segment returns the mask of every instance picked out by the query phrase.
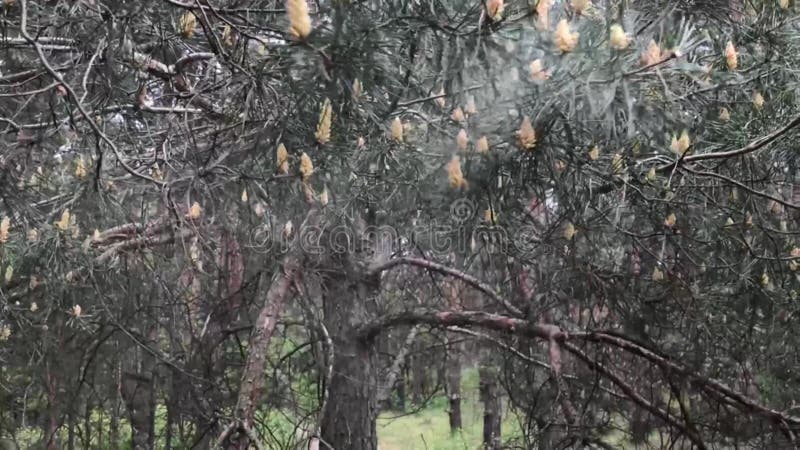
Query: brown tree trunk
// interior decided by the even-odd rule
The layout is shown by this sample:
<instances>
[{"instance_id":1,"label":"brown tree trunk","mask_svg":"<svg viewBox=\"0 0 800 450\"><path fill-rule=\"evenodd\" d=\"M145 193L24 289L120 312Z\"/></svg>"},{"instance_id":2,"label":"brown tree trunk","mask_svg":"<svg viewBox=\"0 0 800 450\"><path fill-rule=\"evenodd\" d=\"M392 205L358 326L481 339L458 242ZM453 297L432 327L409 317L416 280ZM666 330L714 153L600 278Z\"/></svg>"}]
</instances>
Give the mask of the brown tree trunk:
<instances>
[{"instance_id":1,"label":"brown tree trunk","mask_svg":"<svg viewBox=\"0 0 800 450\"><path fill-rule=\"evenodd\" d=\"M153 448L155 433L155 398L154 394L155 384L155 369L156 361L154 355L136 346L133 350L137 356L134 361L138 363L128 372L122 372L120 393L128 411L132 436L132 450L148 450ZM147 323L145 331L147 338L147 344L151 345L157 341L158 327Z\"/></svg>"},{"instance_id":2,"label":"brown tree trunk","mask_svg":"<svg viewBox=\"0 0 800 450\"><path fill-rule=\"evenodd\" d=\"M412 395L412 402L416 405L422 404L425 398L426 384L426 370L427 362L422 350L423 343L419 342L415 346L415 353L411 360L411 373Z\"/></svg>"},{"instance_id":3,"label":"brown tree trunk","mask_svg":"<svg viewBox=\"0 0 800 450\"><path fill-rule=\"evenodd\" d=\"M48 364L45 372L48 404L47 413L47 424L45 432L46 450L58 450L59 446L58 441L58 430L60 426L59 419L59 410L58 397L59 381L56 375Z\"/></svg>"},{"instance_id":4,"label":"brown tree trunk","mask_svg":"<svg viewBox=\"0 0 800 450\"><path fill-rule=\"evenodd\" d=\"M549 421L542 419L536 419L537 429L538 433L536 441L538 449L545 450L550 450L556 448L555 441L556 434L554 425Z\"/></svg>"},{"instance_id":5,"label":"brown tree trunk","mask_svg":"<svg viewBox=\"0 0 800 450\"><path fill-rule=\"evenodd\" d=\"M378 411L377 404L377 371L373 340L359 339L356 335L356 328L369 321L370 313L368 306L373 300L378 288L378 280L350 281L343 276L326 280L326 293L323 299L324 303L325 322L332 339L335 350L333 372L329 388L329 403L325 409L321 428L322 440L334 449L363 450L377 450L376 420Z\"/></svg>"},{"instance_id":6,"label":"brown tree trunk","mask_svg":"<svg viewBox=\"0 0 800 450\"><path fill-rule=\"evenodd\" d=\"M405 339L399 348L396 356L387 372L382 386L378 394L378 404L380 408L390 403L391 394L395 389L398 379L402 379L402 370L405 363L406 357L413 344L420 326L413 326L409 331Z\"/></svg>"},{"instance_id":7,"label":"brown tree trunk","mask_svg":"<svg viewBox=\"0 0 800 450\"><path fill-rule=\"evenodd\" d=\"M501 405L500 394L496 378L497 376L496 369L488 365L482 364L479 369L480 391L480 395L484 410L483 439L483 448L486 450L499 450L501 447Z\"/></svg>"},{"instance_id":8,"label":"brown tree trunk","mask_svg":"<svg viewBox=\"0 0 800 450\"><path fill-rule=\"evenodd\" d=\"M173 386L174 380L174 376L172 372L170 372L169 392L167 394L165 402L166 412L166 416L164 446L167 449L172 448L172 442L174 418L175 411L174 392Z\"/></svg>"},{"instance_id":9,"label":"brown tree trunk","mask_svg":"<svg viewBox=\"0 0 800 450\"><path fill-rule=\"evenodd\" d=\"M119 450L119 441L120 443L119 428L120 424L119 417L119 398L115 397L112 402L110 414L109 446L110 450Z\"/></svg>"},{"instance_id":10,"label":"brown tree trunk","mask_svg":"<svg viewBox=\"0 0 800 450\"><path fill-rule=\"evenodd\" d=\"M155 366L154 363L150 368L151 382L149 386L148 413L147 411L149 433L148 436L147 449L155 449L155 440L157 431L155 423L157 402L157 398L156 394L157 390L157 374L155 370ZM151 342L155 342L156 334L154 329L153 333ZM151 355L147 356L152 359Z\"/></svg>"},{"instance_id":11,"label":"brown tree trunk","mask_svg":"<svg viewBox=\"0 0 800 450\"><path fill-rule=\"evenodd\" d=\"M114 379L114 388L110 408L110 417L109 446L110 450L119 450L119 427L120 423L119 419L121 398L122 381L121 376L121 364L119 358L119 342L115 340L114 343L115 350L113 358L113 366L112 371Z\"/></svg>"},{"instance_id":12,"label":"brown tree trunk","mask_svg":"<svg viewBox=\"0 0 800 450\"><path fill-rule=\"evenodd\" d=\"M262 396L264 387L264 375L266 360L269 344L277 323L283 311L287 300L293 288L293 284L300 269L300 260L297 252L287 255L282 268L276 279L272 281L268 290L265 303L258 316L249 341L249 350L242 375L236 407L236 417L239 423L234 425L236 429L227 430L228 436L221 436L220 445L227 439L227 448L231 450L237 449L242 450L247 449L251 440L247 433L252 430L255 414Z\"/></svg>"},{"instance_id":13,"label":"brown tree trunk","mask_svg":"<svg viewBox=\"0 0 800 450\"><path fill-rule=\"evenodd\" d=\"M143 370L141 373L124 373L122 377L122 388L121 393L127 408L131 427L132 439L132 450L148 450L150 447L151 434L153 434L153 421L151 415L151 408L152 372Z\"/></svg>"},{"instance_id":14,"label":"brown tree trunk","mask_svg":"<svg viewBox=\"0 0 800 450\"><path fill-rule=\"evenodd\" d=\"M451 335L447 337L449 341L446 363L446 388L449 404L448 414L451 433L456 433L462 429L461 397L461 378L462 366L461 361L462 347L460 343L455 342L459 337Z\"/></svg>"},{"instance_id":15,"label":"brown tree trunk","mask_svg":"<svg viewBox=\"0 0 800 450\"><path fill-rule=\"evenodd\" d=\"M102 449L106 448L103 442L103 427L104 413L102 403L98 403L98 417L96 425L97 431L97 444L96 449Z\"/></svg>"},{"instance_id":16,"label":"brown tree trunk","mask_svg":"<svg viewBox=\"0 0 800 450\"><path fill-rule=\"evenodd\" d=\"M401 372L395 385L395 389L397 402L393 407L398 411L404 412L406 409L406 401L407 395L406 391L407 379L407 365L404 363L403 367L401 368Z\"/></svg>"},{"instance_id":17,"label":"brown tree trunk","mask_svg":"<svg viewBox=\"0 0 800 450\"><path fill-rule=\"evenodd\" d=\"M92 430L91 415L92 408L90 399L87 398L85 405L84 412L84 421L82 438L83 448L87 449L91 448L91 434Z\"/></svg>"},{"instance_id":18,"label":"brown tree trunk","mask_svg":"<svg viewBox=\"0 0 800 450\"><path fill-rule=\"evenodd\" d=\"M69 406L70 409L68 413L68 427L67 431L68 437L67 446L68 450L75 450L75 429L76 425L75 416L75 410L73 406Z\"/></svg>"}]
</instances>

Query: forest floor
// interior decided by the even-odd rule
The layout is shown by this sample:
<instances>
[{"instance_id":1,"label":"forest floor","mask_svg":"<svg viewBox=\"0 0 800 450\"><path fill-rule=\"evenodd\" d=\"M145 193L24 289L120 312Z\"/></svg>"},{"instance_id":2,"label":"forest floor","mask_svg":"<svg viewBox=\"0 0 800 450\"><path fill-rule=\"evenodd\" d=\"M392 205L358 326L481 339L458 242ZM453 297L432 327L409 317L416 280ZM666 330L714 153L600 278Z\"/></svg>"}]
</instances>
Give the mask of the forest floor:
<instances>
[{"instance_id":1,"label":"forest floor","mask_svg":"<svg viewBox=\"0 0 800 450\"><path fill-rule=\"evenodd\" d=\"M420 409L415 409L412 405L406 412L388 411L381 414L377 422L379 450L472 450L481 448L482 439L483 413L479 398L477 369L466 369L463 375L462 384L462 432L452 435L449 428L448 405L446 397L442 395L433 398ZM504 441L519 435L519 426L514 415L508 414L507 405L504 401L504 413L502 431Z\"/></svg>"}]
</instances>

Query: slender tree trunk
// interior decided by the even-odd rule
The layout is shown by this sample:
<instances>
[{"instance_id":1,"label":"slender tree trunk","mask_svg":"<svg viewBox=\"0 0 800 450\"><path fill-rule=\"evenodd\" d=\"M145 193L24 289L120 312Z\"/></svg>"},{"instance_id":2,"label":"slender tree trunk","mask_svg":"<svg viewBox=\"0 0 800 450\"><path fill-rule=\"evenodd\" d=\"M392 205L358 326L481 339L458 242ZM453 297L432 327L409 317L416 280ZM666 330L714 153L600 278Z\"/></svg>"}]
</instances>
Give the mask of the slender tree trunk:
<instances>
[{"instance_id":1,"label":"slender tree trunk","mask_svg":"<svg viewBox=\"0 0 800 450\"><path fill-rule=\"evenodd\" d=\"M403 412L406 410L406 399L407 395L406 391L407 379L407 375L408 371L407 364L404 363L403 367L401 368L401 372L395 385L395 387L397 402L395 406L396 410Z\"/></svg>"},{"instance_id":2,"label":"slender tree trunk","mask_svg":"<svg viewBox=\"0 0 800 450\"><path fill-rule=\"evenodd\" d=\"M384 383L378 394L378 405L381 407L389 402L391 394L394 389L397 382L398 378L402 378L402 370L407 355L412 346L420 327L415 325L410 329L408 334L399 349L395 358L387 372Z\"/></svg>"},{"instance_id":3,"label":"slender tree trunk","mask_svg":"<svg viewBox=\"0 0 800 450\"><path fill-rule=\"evenodd\" d=\"M332 339L335 351L333 373L329 388L329 403L325 410L322 422L321 431L323 441L335 449L362 450L377 450L376 420L378 411L377 404L377 369L373 341L358 339L354 332L358 326L369 321L370 314L368 306L377 292L378 280L368 280L372 283L346 280L345 276L327 280L324 301L325 322Z\"/></svg>"},{"instance_id":4,"label":"slender tree trunk","mask_svg":"<svg viewBox=\"0 0 800 450\"><path fill-rule=\"evenodd\" d=\"M122 379L122 396L128 410L132 436L132 450L148 450L150 447L150 437L153 432L152 426L153 422L150 415L151 407L152 373L148 373L144 372L139 374L133 373L124 373Z\"/></svg>"},{"instance_id":5,"label":"slender tree trunk","mask_svg":"<svg viewBox=\"0 0 800 450\"><path fill-rule=\"evenodd\" d=\"M114 354L113 368L114 384L114 388L110 408L109 448L112 450L119 450L119 431L120 421L119 419L122 387L121 368L121 364L119 360L119 342L115 340L115 346L116 350Z\"/></svg>"},{"instance_id":6,"label":"slender tree trunk","mask_svg":"<svg viewBox=\"0 0 800 450\"><path fill-rule=\"evenodd\" d=\"M415 354L411 359L411 372L412 394L412 402L416 405L422 404L425 398L426 378L426 368L427 362L424 356L421 348L423 344L418 342L418 345L415 346Z\"/></svg>"},{"instance_id":7,"label":"slender tree trunk","mask_svg":"<svg viewBox=\"0 0 800 450\"><path fill-rule=\"evenodd\" d=\"M68 429L67 431L68 435L68 439L67 446L68 450L75 450L75 429L76 425L75 414L75 408L71 405L68 414Z\"/></svg>"},{"instance_id":8,"label":"slender tree trunk","mask_svg":"<svg viewBox=\"0 0 800 450\"><path fill-rule=\"evenodd\" d=\"M46 383L48 404L47 417L47 424L45 432L46 450L58 450L59 446L58 441L58 430L60 425L59 420L59 408L58 399L59 379L48 364L46 368Z\"/></svg>"},{"instance_id":9,"label":"slender tree trunk","mask_svg":"<svg viewBox=\"0 0 800 450\"><path fill-rule=\"evenodd\" d=\"M165 437L165 442L164 446L167 450L172 448L172 439L175 409L174 400L174 376L171 370L169 373L169 391L166 396L165 404L166 410Z\"/></svg>"},{"instance_id":10,"label":"slender tree trunk","mask_svg":"<svg viewBox=\"0 0 800 450\"><path fill-rule=\"evenodd\" d=\"M536 421L538 434L537 439L537 448L543 450L550 450L555 448L555 434L554 425L542 419L537 419Z\"/></svg>"},{"instance_id":11,"label":"slender tree trunk","mask_svg":"<svg viewBox=\"0 0 800 450\"><path fill-rule=\"evenodd\" d=\"M91 431L92 427L91 420L91 410L92 412L91 402L88 397L85 404L84 413L84 418L83 431L82 438L83 448L87 449L91 449Z\"/></svg>"},{"instance_id":12,"label":"slender tree trunk","mask_svg":"<svg viewBox=\"0 0 800 450\"><path fill-rule=\"evenodd\" d=\"M462 352L460 343L456 342L457 336L450 335L448 338L449 342L446 363L446 388L449 404L448 414L451 433L455 433L461 430L462 426L461 397L461 374L462 370L461 357Z\"/></svg>"},{"instance_id":13,"label":"slender tree trunk","mask_svg":"<svg viewBox=\"0 0 800 450\"><path fill-rule=\"evenodd\" d=\"M110 450L119 450L119 441L120 443L119 428L120 424L119 415L120 408L119 407L119 398L115 397L112 403L110 414L109 446Z\"/></svg>"},{"instance_id":14,"label":"slender tree trunk","mask_svg":"<svg viewBox=\"0 0 800 450\"><path fill-rule=\"evenodd\" d=\"M155 365L150 372L151 376L151 382L149 386L149 398L148 400L149 404L147 418L148 416L148 426L149 430L148 439L148 449L155 449L155 440L157 431L155 422L156 416L157 399L156 395L157 389L157 375L155 369ZM156 331L154 327L151 337L151 342L156 342Z\"/></svg>"},{"instance_id":15,"label":"slender tree trunk","mask_svg":"<svg viewBox=\"0 0 800 450\"><path fill-rule=\"evenodd\" d=\"M484 410L483 439L483 448L486 450L499 450L501 447L501 400L496 378L497 376L496 369L488 365L482 364L479 369L480 389L480 395Z\"/></svg>"},{"instance_id":16,"label":"slender tree trunk","mask_svg":"<svg viewBox=\"0 0 800 450\"><path fill-rule=\"evenodd\" d=\"M281 271L269 287L264 305L259 313L249 341L249 350L242 375L236 408L236 417L239 421L237 430L227 430L231 437L221 436L219 440L222 445L227 438L227 449L232 450L245 450L249 444L248 430L252 430L256 412L262 397L264 386L264 375L266 360L269 344L277 323L284 309L286 301L291 293L300 268L299 248L291 254L287 255Z\"/></svg>"},{"instance_id":17,"label":"slender tree trunk","mask_svg":"<svg viewBox=\"0 0 800 450\"><path fill-rule=\"evenodd\" d=\"M100 450L105 448L103 442L103 422L104 412L102 406L102 401L98 405L98 418L96 426L97 428L97 444L96 449Z\"/></svg>"}]
</instances>

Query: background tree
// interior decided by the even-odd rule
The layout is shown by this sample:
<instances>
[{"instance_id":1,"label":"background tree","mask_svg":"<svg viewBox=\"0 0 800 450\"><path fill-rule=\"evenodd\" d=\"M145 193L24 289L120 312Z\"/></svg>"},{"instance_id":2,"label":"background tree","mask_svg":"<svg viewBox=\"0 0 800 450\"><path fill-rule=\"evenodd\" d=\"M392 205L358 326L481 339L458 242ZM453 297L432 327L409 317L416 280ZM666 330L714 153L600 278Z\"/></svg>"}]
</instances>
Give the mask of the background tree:
<instances>
[{"instance_id":1,"label":"background tree","mask_svg":"<svg viewBox=\"0 0 800 450\"><path fill-rule=\"evenodd\" d=\"M798 153L791 139L800 120L793 88L799 59L794 2L781 0L635 1L237 1L50 2L20 0L2 2L0 119L3 135L0 246L0 433L12 440L45 448L268 447L377 448L376 418L393 386L419 386L419 401L446 392L455 429L459 368L480 364L487 448L503 446L497 418L508 411L519 416L521 447L615 446L610 437L662 447L794 447L800 418L795 412L798 278Z\"/></svg>"}]
</instances>

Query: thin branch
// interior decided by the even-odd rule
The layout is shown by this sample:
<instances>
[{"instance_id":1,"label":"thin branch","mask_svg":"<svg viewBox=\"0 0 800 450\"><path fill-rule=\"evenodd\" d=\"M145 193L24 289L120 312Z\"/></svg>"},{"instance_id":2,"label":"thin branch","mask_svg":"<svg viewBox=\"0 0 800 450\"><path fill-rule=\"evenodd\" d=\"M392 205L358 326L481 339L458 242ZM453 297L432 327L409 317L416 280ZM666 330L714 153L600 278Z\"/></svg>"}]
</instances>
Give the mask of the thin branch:
<instances>
[{"instance_id":1,"label":"thin branch","mask_svg":"<svg viewBox=\"0 0 800 450\"><path fill-rule=\"evenodd\" d=\"M800 418L764 406L725 385L721 382L697 373L650 349L625 337L598 331L574 332L568 333L557 326L551 324L535 323L520 319L477 311L450 312L423 309L390 314L364 326L358 332L363 339L371 339L392 326L423 323L441 327L460 326L472 327L473 326L565 344L573 339L610 345L646 359L668 373L672 372L686 377L708 392L721 395L730 399L742 410L751 412L766 419L785 430L790 426L800 426Z\"/></svg>"},{"instance_id":2,"label":"thin branch","mask_svg":"<svg viewBox=\"0 0 800 450\"><path fill-rule=\"evenodd\" d=\"M673 372L684 376L694 381L705 390L710 390L729 398L737 403L740 409L748 410L777 424L784 423L795 425L800 425L800 417L792 416L766 407L740 393L735 391L719 381L700 375L689 369L647 348L628 339L602 332L593 332L575 332L570 334L569 338L609 344L633 354L640 356L655 364L667 372Z\"/></svg>"},{"instance_id":3,"label":"thin branch","mask_svg":"<svg viewBox=\"0 0 800 450\"><path fill-rule=\"evenodd\" d=\"M491 287L474 277L459 270L425 259L410 257L398 257L371 268L370 274L374 275L400 265L409 265L423 268L460 279L461 280L487 295L497 303L502 305L508 311L518 317L524 317L522 311L510 303L494 291Z\"/></svg>"},{"instance_id":4,"label":"thin branch","mask_svg":"<svg viewBox=\"0 0 800 450\"><path fill-rule=\"evenodd\" d=\"M383 316L376 321L363 325L357 334L364 339L371 339L392 326L404 325L427 324L441 327L464 326L478 326L492 330L516 334L548 340L552 338L564 340L568 334L557 326L549 324L534 323L521 319L478 311L443 311L424 309L418 309Z\"/></svg>"},{"instance_id":5,"label":"thin branch","mask_svg":"<svg viewBox=\"0 0 800 450\"><path fill-rule=\"evenodd\" d=\"M579 359L609 380L621 390L632 401L655 416L659 418L669 425L679 430L697 445L701 449L707 448L699 436L691 432L688 428L671 417L668 412L660 409L648 401L639 394L631 387L609 369L602 364L593 360L572 344L564 343L564 348Z\"/></svg>"},{"instance_id":6,"label":"thin branch","mask_svg":"<svg viewBox=\"0 0 800 450\"><path fill-rule=\"evenodd\" d=\"M698 161L716 159L724 159L736 157L754 152L776 140L800 124L800 115L798 115L782 127L765 136L758 138L745 146L735 150L691 155L682 157L682 164ZM675 163L670 163L657 168L656 171L663 171L671 169Z\"/></svg>"},{"instance_id":7,"label":"thin branch","mask_svg":"<svg viewBox=\"0 0 800 450\"><path fill-rule=\"evenodd\" d=\"M398 375L410 349L415 339L420 327L419 325L414 325L410 330L391 366L388 371L385 382L379 389L379 393L377 401L379 405L385 402L390 396Z\"/></svg>"},{"instance_id":8,"label":"thin branch","mask_svg":"<svg viewBox=\"0 0 800 450\"><path fill-rule=\"evenodd\" d=\"M778 197L759 191L757 191L734 179L714 172L698 171L693 170L687 167L681 167L681 169L686 171L695 175L716 178L737 186L753 195L772 200L782 205L792 209L800 209L800 205L795 204L784 200Z\"/></svg>"},{"instance_id":9,"label":"thin branch","mask_svg":"<svg viewBox=\"0 0 800 450\"><path fill-rule=\"evenodd\" d=\"M61 74L56 71L50 64L45 56L39 43L31 37L27 30L27 0L21 0L20 4L21 8L20 30L24 38L34 46L38 55L40 61L51 76L63 86L75 103L80 113L86 120L97 137L109 146L120 164L127 172L136 177L144 179L160 186L166 184L147 175L138 172L125 161L115 143L100 129L98 124L92 119L81 103L79 98L72 87L65 82Z\"/></svg>"}]
</instances>

